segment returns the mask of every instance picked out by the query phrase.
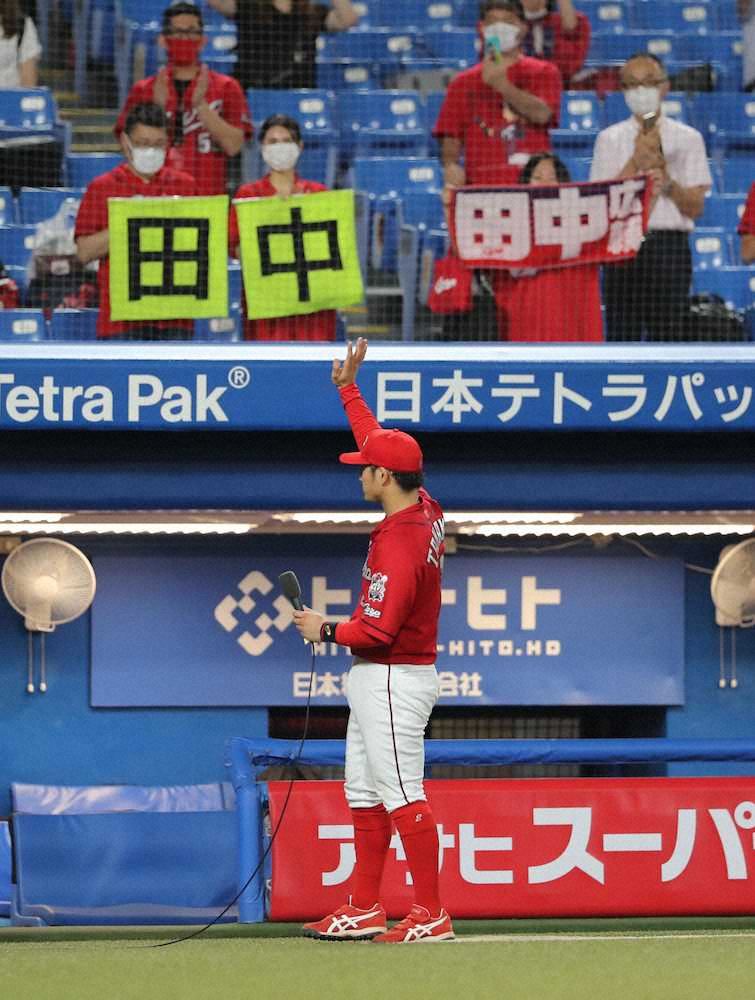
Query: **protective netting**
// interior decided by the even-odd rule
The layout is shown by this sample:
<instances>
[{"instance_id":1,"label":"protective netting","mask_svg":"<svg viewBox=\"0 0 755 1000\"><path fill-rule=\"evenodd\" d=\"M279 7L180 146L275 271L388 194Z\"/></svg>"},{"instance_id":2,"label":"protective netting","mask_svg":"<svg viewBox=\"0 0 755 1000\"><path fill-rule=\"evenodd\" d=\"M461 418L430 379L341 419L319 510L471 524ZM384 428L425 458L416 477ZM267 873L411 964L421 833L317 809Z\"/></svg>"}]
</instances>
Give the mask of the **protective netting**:
<instances>
[{"instance_id":1,"label":"protective netting","mask_svg":"<svg viewBox=\"0 0 755 1000\"><path fill-rule=\"evenodd\" d=\"M378 0L211 0L167 6L161 0L1 0L0 16L0 335L5 339L330 340L367 333L372 339L528 341L735 341L752 339L755 247L755 0L488 0ZM164 199L136 208L137 197Z\"/></svg>"}]
</instances>

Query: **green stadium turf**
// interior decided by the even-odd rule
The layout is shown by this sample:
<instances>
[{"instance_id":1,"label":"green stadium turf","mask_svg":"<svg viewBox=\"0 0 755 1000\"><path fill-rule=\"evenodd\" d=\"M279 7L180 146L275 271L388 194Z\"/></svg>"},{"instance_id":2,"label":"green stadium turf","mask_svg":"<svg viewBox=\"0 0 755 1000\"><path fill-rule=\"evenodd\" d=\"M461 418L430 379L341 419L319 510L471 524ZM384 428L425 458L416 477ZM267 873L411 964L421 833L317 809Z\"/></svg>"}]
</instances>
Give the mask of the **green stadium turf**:
<instances>
[{"instance_id":1,"label":"green stadium turf","mask_svg":"<svg viewBox=\"0 0 755 1000\"><path fill-rule=\"evenodd\" d=\"M196 939L160 949L151 946L190 932L192 928L86 928L0 929L0 989L7 1000L253 1000L405 1000L615 1000L738 1000L752 996L755 961L755 918L734 918L715 920L466 921L458 924L458 941L433 945L381 946L368 943L324 943L296 938L297 928L279 924L217 927Z\"/></svg>"}]
</instances>

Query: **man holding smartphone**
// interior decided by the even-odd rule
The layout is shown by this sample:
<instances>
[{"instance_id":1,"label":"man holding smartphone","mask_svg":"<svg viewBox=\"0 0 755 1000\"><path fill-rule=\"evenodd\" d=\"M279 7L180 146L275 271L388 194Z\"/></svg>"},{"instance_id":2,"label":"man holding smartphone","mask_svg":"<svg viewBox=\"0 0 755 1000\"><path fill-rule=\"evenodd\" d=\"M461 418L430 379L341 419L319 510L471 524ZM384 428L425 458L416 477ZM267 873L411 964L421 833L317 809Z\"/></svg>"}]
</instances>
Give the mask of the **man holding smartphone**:
<instances>
[{"instance_id":1,"label":"man holding smartphone","mask_svg":"<svg viewBox=\"0 0 755 1000\"><path fill-rule=\"evenodd\" d=\"M689 235L703 210L706 192L713 186L703 136L691 127L663 114L663 101L670 88L664 64L651 53L639 53L627 60L621 70L621 81L630 117L601 131L596 140L590 175L592 181L648 175L653 187L648 233L636 258L605 267L604 294L606 339L616 341L649 339L671 341L685 337L692 271Z\"/></svg>"},{"instance_id":2,"label":"man holding smartphone","mask_svg":"<svg viewBox=\"0 0 755 1000\"><path fill-rule=\"evenodd\" d=\"M487 0L482 4L480 27L484 44L484 56L479 64L457 75L449 86L433 132L440 142L446 188L470 184L497 184L516 183L520 172L532 154L550 150L550 129L558 126L562 86L560 73L552 63L524 55L520 49L529 27L520 0Z\"/></svg>"}]
</instances>

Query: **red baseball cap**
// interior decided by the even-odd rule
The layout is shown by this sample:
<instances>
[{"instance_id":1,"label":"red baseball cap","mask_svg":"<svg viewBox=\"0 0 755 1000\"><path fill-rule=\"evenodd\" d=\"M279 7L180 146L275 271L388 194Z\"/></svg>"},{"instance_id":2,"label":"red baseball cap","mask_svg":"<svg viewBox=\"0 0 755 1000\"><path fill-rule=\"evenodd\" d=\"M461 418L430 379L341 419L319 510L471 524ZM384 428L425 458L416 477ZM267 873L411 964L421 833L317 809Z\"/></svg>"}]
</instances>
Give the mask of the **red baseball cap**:
<instances>
[{"instance_id":1,"label":"red baseball cap","mask_svg":"<svg viewBox=\"0 0 755 1000\"><path fill-rule=\"evenodd\" d=\"M358 452L343 453L338 457L341 463L356 465L373 465L397 472L421 472L423 463L422 451L418 443L411 435L399 430L378 428L368 434Z\"/></svg>"}]
</instances>

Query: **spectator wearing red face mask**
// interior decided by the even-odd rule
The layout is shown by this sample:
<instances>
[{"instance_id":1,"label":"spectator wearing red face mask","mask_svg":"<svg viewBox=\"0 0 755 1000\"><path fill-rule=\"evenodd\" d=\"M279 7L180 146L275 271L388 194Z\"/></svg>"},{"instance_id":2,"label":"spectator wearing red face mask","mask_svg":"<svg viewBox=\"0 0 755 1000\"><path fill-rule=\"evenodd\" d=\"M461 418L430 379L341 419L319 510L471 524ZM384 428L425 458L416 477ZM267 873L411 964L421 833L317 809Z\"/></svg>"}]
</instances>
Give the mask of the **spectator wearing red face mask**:
<instances>
[{"instance_id":1,"label":"spectator wearing red face mask","mask_svg":"<svg viewBox=\"0 0 755 1000\"><path fill-rule=\"evenodd\" d=\"M164 109L169 121L171 145L168 162L172 168L186 172L195 179L198 194L225 194L227 189L227 160L240 152L244 142L251 137L252 129L244 93L235 78L211 70L198 59L207 39L203 32L203 19L199 7L189 2L179 2L165 9L159 44L167 51L168 65L154 75L133 85L115 127L116 137L120 137L128 111L139 103L155 103Z\"/></svg>"},{"instance_id":2,"label":"spectator wearing red face mask","mask_svg":"<svg viewBox=\"0 0 755 1000\"><path fill-rule=\"evenodd\" d=\"M564 86L568 87L573 77L582 67L589 51L591 32L589 20L584 14L577 12L572 0L522 0L524 15L530 27L522 45L525 54L552 62L560 71Z\"/></svg>"}]
</instances>

